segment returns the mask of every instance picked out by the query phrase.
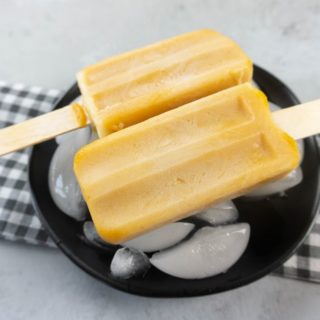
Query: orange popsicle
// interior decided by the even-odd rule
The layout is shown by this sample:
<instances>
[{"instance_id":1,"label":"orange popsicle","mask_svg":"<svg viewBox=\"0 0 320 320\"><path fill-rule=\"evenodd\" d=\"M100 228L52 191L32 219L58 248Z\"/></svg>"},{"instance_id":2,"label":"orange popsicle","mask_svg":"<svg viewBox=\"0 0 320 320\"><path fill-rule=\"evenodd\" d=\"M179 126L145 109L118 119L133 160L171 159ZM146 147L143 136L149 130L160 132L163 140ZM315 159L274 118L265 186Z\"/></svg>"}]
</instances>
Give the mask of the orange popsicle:
<instances>
[{"instance_id":1,"label":"orange popsicle","mask_svg":"<svg viewBox=\"0 0 320 320\"><path fill-rule=\"evenodd\" d=\"M240 195L262 184L283 176L295 168L299 163L299 154L296 142L278 127L273 122L266 98L261 91L254 88L249 84L242 84L190 103L100 139L84 147L76 155L73 167L96 228L101 237L110 243L121 243L170 222L184 218L217 202Z\"/></svg>"},{"instance_id":2,"label":"orange popsicle","mask_svg":"<svg viewBox=\"0 0 320 320\"><path fill-rule=\"evenodd\" d=\"M83 97L84 104L88 113L96 128L100 137L187 103L221 90L250 80L252 76L252 63L248 57L237 44L230 39L212 30L201 30L181 35L137 50L113 57L86 68L79 72L77 78Z\"/></svg>"}]
</instances>

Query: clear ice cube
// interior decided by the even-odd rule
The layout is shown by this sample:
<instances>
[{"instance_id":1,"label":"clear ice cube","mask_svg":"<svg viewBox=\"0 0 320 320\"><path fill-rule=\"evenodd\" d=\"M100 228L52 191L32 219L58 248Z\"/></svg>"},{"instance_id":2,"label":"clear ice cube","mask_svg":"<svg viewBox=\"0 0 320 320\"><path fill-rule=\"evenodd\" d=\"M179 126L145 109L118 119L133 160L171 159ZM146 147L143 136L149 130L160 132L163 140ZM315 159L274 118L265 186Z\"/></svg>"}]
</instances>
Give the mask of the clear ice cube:
<instances>
[{"instance_id":1,"label":"clear ice cube","mask_svg":"<svg viewBox=\"0 0 320 320\"><path fill-rule=\"evenodd\" d=\"M130 248L122 248L117 250L113 258L110 266L111 272L114 277L124 279L128 279L134 277L144 276L151 266L148 258L143 252L136 249Z\"/></svg>"},{"instance_id":2,"label":"clear ice cube","mask_svg":"<svg viewBox=\"0 0 320 320\"><path fill-rule=\"evenodd\" d=\"M247 223L241 223L237 224L217 227L204 227L195 233L192 238L176 246L152 255L150 263L163 272L176 277L187 279L199 279L213 276L227 271L241 256L245 250L249 241L250 227Z\"/></svg>"}]
</instances>

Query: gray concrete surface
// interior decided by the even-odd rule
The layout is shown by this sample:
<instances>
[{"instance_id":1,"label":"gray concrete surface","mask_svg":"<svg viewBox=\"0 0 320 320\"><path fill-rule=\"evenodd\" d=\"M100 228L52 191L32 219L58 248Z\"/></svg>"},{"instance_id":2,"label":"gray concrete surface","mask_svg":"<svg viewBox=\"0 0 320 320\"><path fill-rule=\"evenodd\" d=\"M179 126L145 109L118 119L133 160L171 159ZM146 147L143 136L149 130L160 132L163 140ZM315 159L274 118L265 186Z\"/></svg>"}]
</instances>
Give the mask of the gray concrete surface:
<instances>
[{"instance_id":1,"label":"gray concrete surface","mask_svg":"<svg viewBox=\"0 0 320 320\"><path fill-rule=\"evenodd\" d=\"M0 79L51 88L66 89L74 80L74 73L81 67L102 57L133 48L183 32L201 28L214 28L232 37L245 49L255 62L275 73L289 85L303 101L320 97L320 0L268 1L196 0L117 0L111 1L63 0L34 0L30 1L16 0L0 0ZM318 319L320 311L320 285L278 278L269 276L247 287L218 295L188 299L150 299L132 296L112 289L98 282L82 272L57 250L28 246L0 241L0 319L12 320L25 319L182 319Z\"/></svg>"}]
</instances>

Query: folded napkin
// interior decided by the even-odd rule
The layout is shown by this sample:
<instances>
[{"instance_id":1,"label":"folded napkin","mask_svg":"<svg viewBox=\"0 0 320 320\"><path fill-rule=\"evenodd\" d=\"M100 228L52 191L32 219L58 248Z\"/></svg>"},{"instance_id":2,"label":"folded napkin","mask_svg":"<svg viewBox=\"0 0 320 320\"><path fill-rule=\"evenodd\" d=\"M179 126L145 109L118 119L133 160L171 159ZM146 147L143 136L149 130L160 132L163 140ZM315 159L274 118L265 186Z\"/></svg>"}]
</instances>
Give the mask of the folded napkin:
<instances>
[{"instance_id":1,"label":"folded napkin","mask_svg":"<svg viewBox=\"0 0 320 320\"><path fill-rule=\"evenodd\" d=\"M320 283L320 216L318 211L316 221L311 231L303 243L298 249L294 255L288 260L279 268L274 272L274 274L286 277L291 278L316 282ZM318 146L320 146L320 139L317 137Z\"/></svg>"},{"instance_id":2,"label":"folded napkin","mask_svg":"<svg viewBox=\"0 0 320 320\"><path fill-rule=\"evenodd\" d=\"M54 246L53 242L44 229L35 213L31 203L31 199L27 183L27 165L30 148L0 157L0 238L11 240L23 241L28 243ZM27 87L21 84L8 85L7 83L0 81L0 128L23 121L27 119L50 111L61 94L58 90L45 90L39 87Z\"/></svg>"},{"instance_id":3,"label":"folded napkin","mask_svg":"<svg viewBox=\"0 0 320 320\"><path fill-rule=\"evenodd\" d=\"M48 246L54 246L53 242L45 231L36 215L32 206L27 184L27 166L29 150L25 150L10 154L0 158L0 238L10 240L21 241L34 244L40 244ZM0 82L0 128L16 123L49 111L50 111L62 93L57 90L46 90L39 87L27 87L21 84L10 85L4 82ZM286 263L275 272L277 275L311 281L320 282L320 216L319 214L317 220L311 232L299 249ZM317 137L319 147L320 141Z\"/></svg>"}]
</instances>

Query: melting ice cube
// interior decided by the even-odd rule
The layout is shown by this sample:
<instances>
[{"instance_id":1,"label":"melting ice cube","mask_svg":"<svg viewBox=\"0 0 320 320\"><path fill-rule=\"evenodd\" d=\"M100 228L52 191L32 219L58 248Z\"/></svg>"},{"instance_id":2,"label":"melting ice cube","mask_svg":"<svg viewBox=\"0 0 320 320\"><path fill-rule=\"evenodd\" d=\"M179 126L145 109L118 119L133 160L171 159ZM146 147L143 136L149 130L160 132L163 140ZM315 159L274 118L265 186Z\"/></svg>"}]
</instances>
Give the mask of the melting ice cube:
<instances>
[{"instance_id":1,"label":"melting ice cube","mask_svg":"<svg viewBox=\"0 0 320 320\"><path fill-rule=\"evenodd\" d=\"M165 249L176 244L186 237L194 227L193 223L181 222L177 222L175 223L171 223L152 231L142 235L124 243L123 246L133 248L140 250L144 252L151 252Z\"/></svg>"},{"instance_id":2,"label":"melting ice cube","mask_svg":"<svg viewBox=\"0 0 320 320\"><path fill-rule=\"evenodd\" d=\"M192 238L172 248L154 254L150 260L151 264L162 271L170 275L186 279L198 279L213 276L226 271L241 257L247 246L250 233L250 226L246 223L238 223L240 224L229 225L218 227L205 227L196 232Z\"/></svg>"},{"instance_id":3,"label":"melting ice cube","mask_svg":"<svg viewBox=\"0 0 320 320\"><path fill-rule=\"evenodd\" d=\"M237 208L235 206L232 201L225 201L211 207L195 215L196 218L206 221L211 224L213 225L217 225L222 224L233 222L237 220L239 215Z\"/></svg>"},{"instance_id":4,"label":"melting ice cube","mask_svg":"<svg viewBox=\"0 0 320 320\"><path fill-rule=\"evenodd\" d=\"M85 202L83 199L79 186L73 171L73 159L75 154L79 149L90 141L90 128L84 128L68 134L69 136L65 138L57 148L51 161L49 172L49 187L51 195L56 205L64 212L68 215L78 220L84 219L87 211Z\"/></svg>"},{"instance_id":5,"label":"melting ice cube","mask_svg":"<svg viewBox=\"0 0 320 320\"><path fill-rule=\"evenodd\" d=\"M134 277L143 276L147 272L150 267L150 263L148 257L142 252L136 249L130 248L122 248L117 250L112 260L110 268L113 276L118 278L127 279Z\"/></svg>"},{"instance_id":6,"label":"melting ice cube","mask_svg":"<svg viewBox=\"0 0 320 320\"><path fill-rule=\"evenodd\" d=\"M83 232L86 239L91 245L105 249L111 250L109 249L115 250L118 246L105 242L98 234L92 221L86 221L83 225Z\"/></svg>"},{"instance_id":7,"label":"melting ice cube","mask_svg":"<svg viewBox=\"0 0 320 320\"><path fill-rule=\"evenodd\" d=\"M298 168L292 171L286 176L283 178L267 184L254 190L244 196L247 198L260 198L268 196L274 194L283 192L297 185L301 182L303 178L303 174L301 169L299 166Z\"/></svg>"},{"instance_id":8,"label":"melting ice cube","mask_svg":"<svg viewBox=\"0 0 320 320\"><path fill-rule=\"evenodd\" d=\"M88 143L90 139L91 131L90 127L86 127L66 133L56 137L55 139L58 145L59 144L68 143L68 142L71 143L74 141L87 141L84 143Z\"/></svg>"}]
</instances>

